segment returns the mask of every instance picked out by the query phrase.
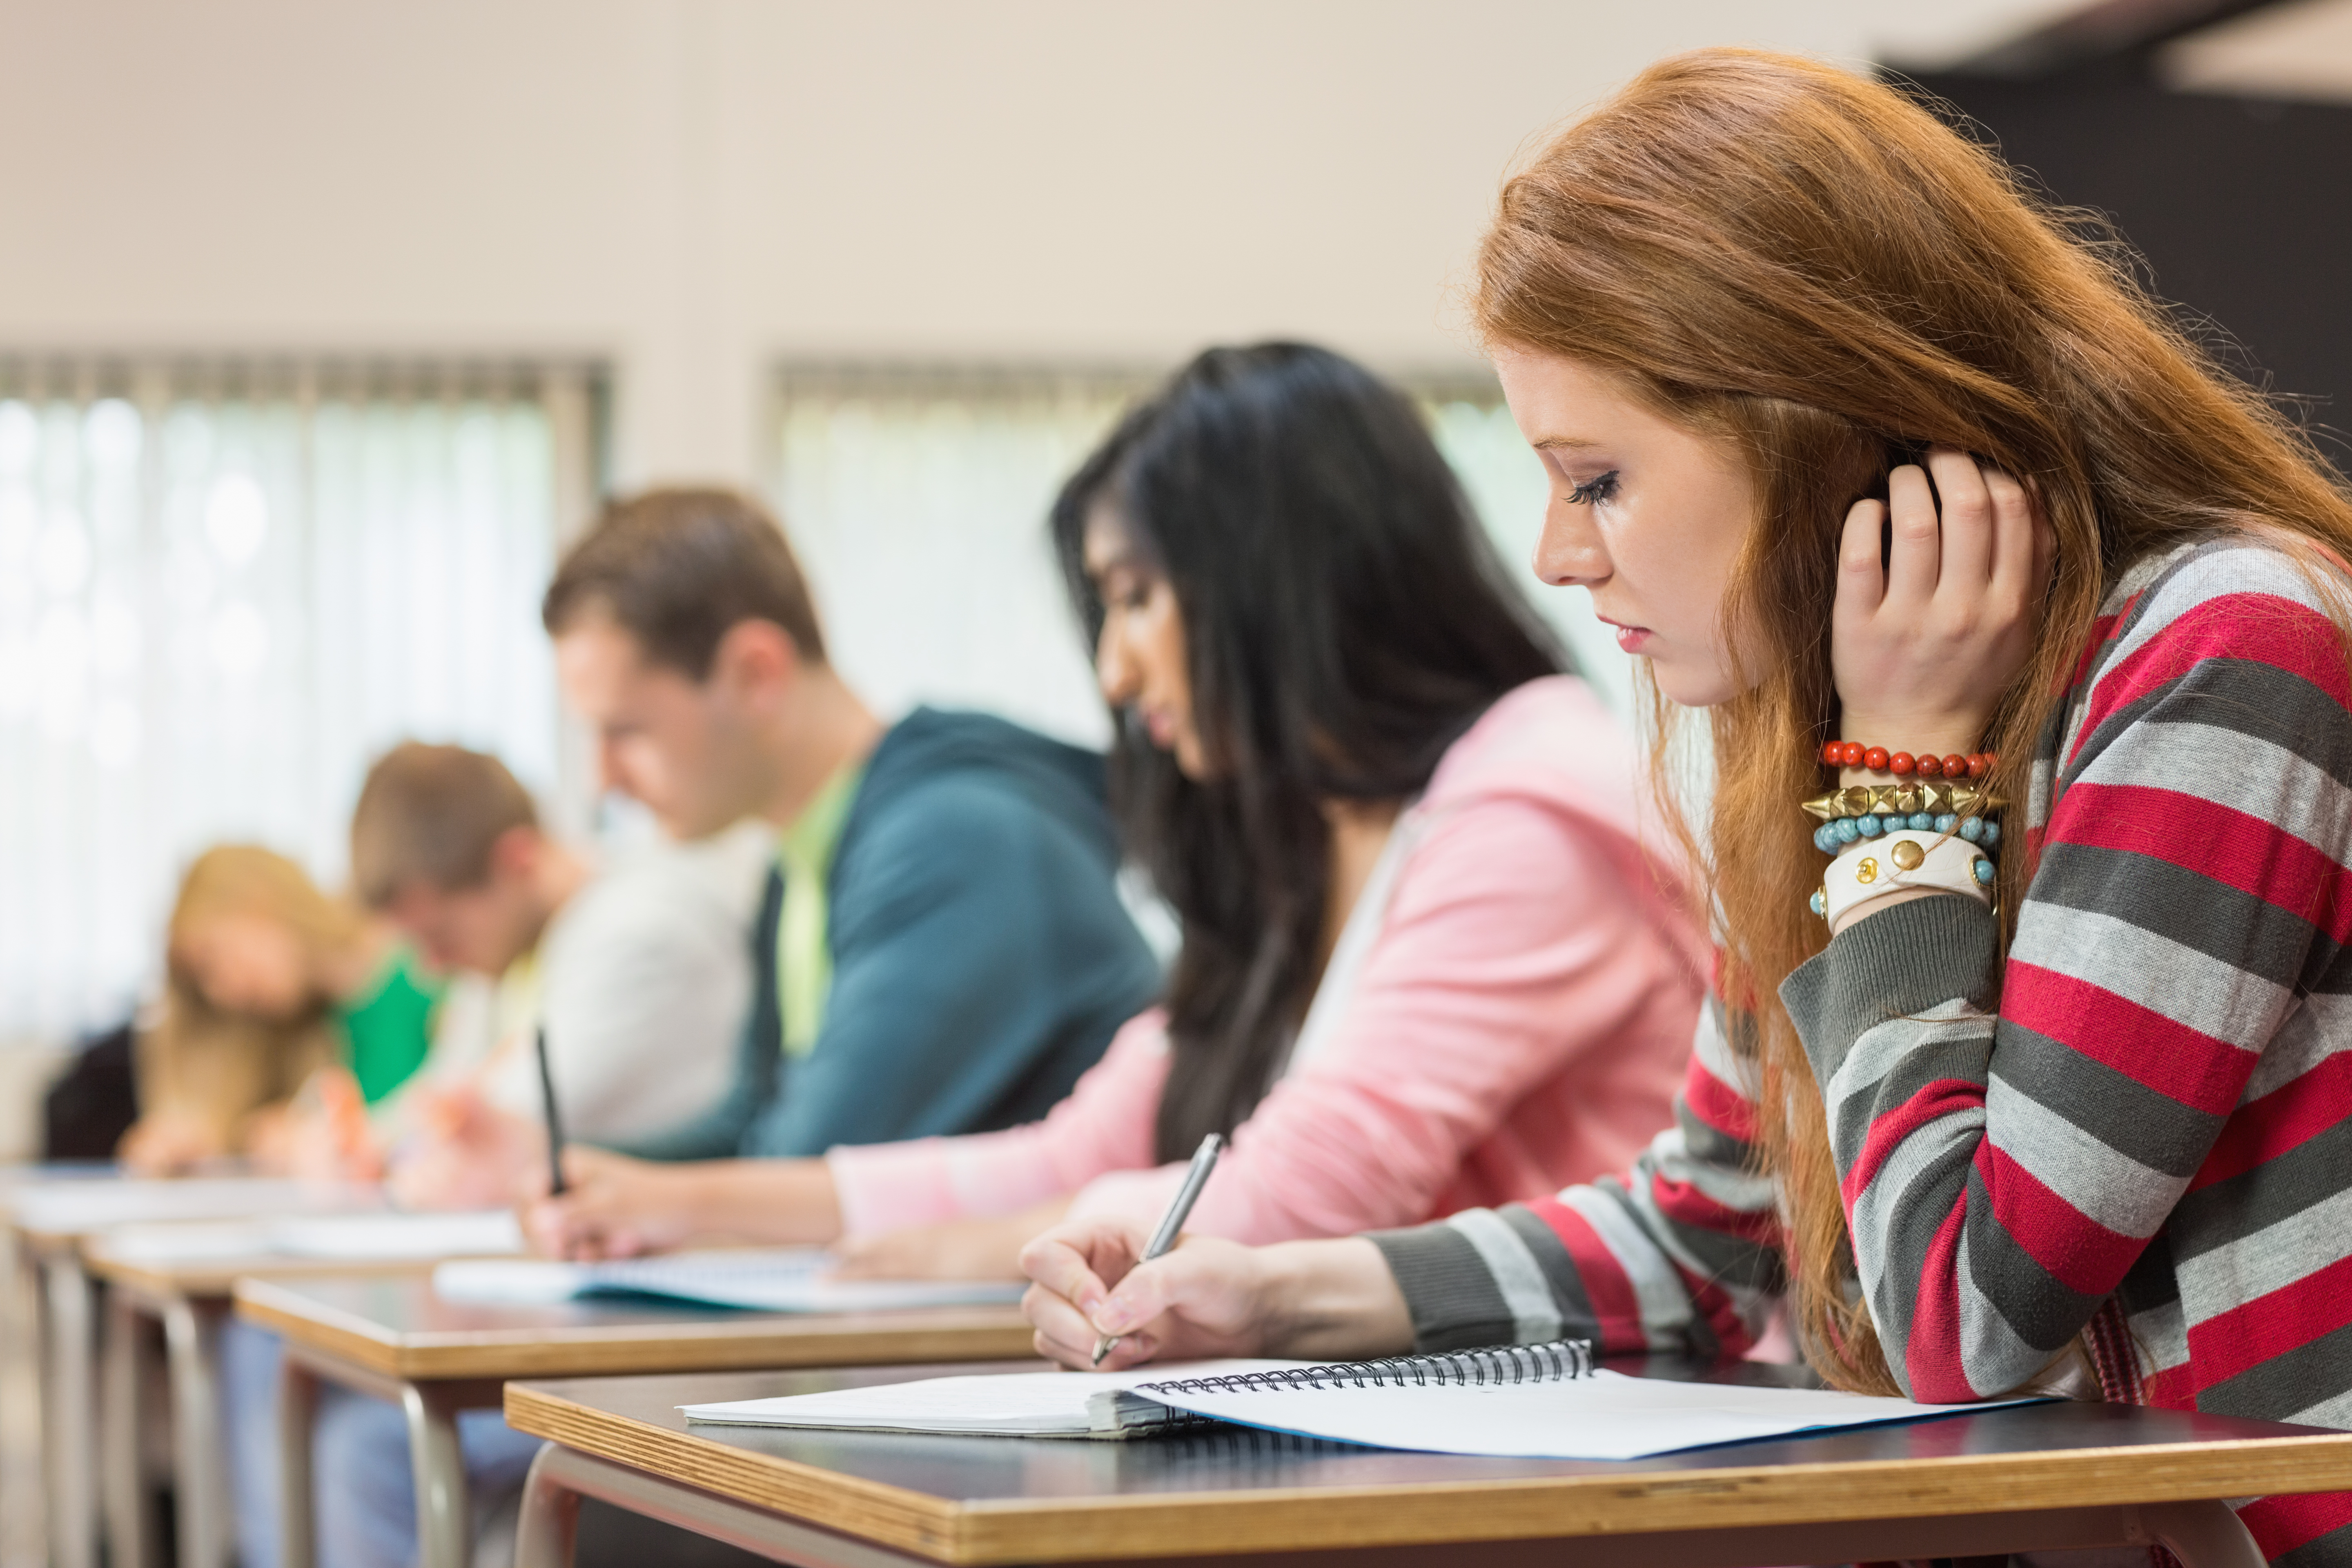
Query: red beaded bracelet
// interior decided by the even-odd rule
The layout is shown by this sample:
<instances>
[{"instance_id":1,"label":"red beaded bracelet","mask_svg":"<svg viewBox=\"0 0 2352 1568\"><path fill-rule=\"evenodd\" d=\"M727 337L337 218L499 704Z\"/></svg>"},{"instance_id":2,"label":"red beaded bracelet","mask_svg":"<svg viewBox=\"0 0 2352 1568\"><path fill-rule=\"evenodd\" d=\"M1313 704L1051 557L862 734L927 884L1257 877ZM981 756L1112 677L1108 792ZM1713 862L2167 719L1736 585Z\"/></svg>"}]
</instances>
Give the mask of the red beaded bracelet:
<instances>
[{"instance_id":1,"label":"red beaded bracelet","mask_svg":"<svg viewBox=\"0 0 2352 1568\"><path fill-rule=\"evenodd\" d=\"M1820 755L1824 766L1858 767L1906 776L1981 779L1993 770L1998 755L1990 752L1963 755L1956 753L1940 756L1931 753L1919 756L1853 742L1834 740L1823 742Z\"/></svg>"}]
</instances>

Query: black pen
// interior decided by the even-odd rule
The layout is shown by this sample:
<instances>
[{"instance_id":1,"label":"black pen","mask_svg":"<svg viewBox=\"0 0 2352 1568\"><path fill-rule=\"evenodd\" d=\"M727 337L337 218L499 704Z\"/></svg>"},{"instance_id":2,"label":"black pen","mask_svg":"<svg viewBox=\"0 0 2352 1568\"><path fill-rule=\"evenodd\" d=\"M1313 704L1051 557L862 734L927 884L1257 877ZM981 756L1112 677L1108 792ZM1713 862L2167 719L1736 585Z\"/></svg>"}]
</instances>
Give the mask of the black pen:
<instances>
[{"instance_id":1,"label":"black pen","mask_svg":"<svg viewBox=\"0 0 2352 1568\"><path fill-rule=\"evenodd\" d=\"M1196 1151L1183 1182L1139 1258L1139 1265L1160 1258L1173 1247L1190 1214L1216 1163L1225 1142L1221 1135L1213 1132L1206 1135ZM1117 1343L1119 1336L1099 1337L1094 1349L1092 1364L1098 1365Z\"/></svg>"},{"instance_id":2,"label":"black pen","mask_svg":"<svg viewBox=\"0 0 2352 1568\"><path fill-rule=\"evenodd\" d=\"M551 1068L546 1028L542 1021L536 1032L536 1051L549 1149L551 1195L560 1195L567 1190L562 1165L564 1142Z\"/></svg>"}]
</instances>

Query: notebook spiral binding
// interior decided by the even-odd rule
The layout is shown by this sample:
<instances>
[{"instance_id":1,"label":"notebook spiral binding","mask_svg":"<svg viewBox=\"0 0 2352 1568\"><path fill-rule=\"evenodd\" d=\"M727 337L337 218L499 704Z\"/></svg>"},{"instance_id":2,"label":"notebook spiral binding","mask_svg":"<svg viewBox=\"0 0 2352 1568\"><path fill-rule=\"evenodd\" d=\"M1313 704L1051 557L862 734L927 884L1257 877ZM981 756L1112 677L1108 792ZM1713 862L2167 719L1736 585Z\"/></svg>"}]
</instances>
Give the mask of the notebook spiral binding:
<instances>
[{"instance_id":1,"label":"notebook spiral binding","mask_svg":"<svg viewBox=\"0 0 2352 1568\"><path fill-rule=\"evenodd\" d=\"M1391 1358L1277 1372L1221 1375L1149 1384L1139 1386L1164 1393L1184 1394L1354 1387L1426 1386L1444 1384L1497 1385L1568 1380L1589 1375L1593 1369L1594 1349L1590 1340L1559 1340L1540 1344L1484 1348L1458 1352Z\"/></svg>"}]
</instances>

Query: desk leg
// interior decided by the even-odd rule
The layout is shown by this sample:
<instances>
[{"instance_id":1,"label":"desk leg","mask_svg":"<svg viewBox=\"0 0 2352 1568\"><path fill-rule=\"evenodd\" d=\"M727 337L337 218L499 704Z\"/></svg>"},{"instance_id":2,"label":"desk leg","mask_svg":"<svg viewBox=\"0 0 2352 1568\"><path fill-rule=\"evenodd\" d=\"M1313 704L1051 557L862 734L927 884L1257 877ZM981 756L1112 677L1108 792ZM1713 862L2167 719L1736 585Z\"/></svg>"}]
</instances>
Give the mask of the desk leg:
<instances>
[{"instance_id":1,"label":"desk leg","mask_svg":"<svg viewBox=\"0 0 2352 1568\"><path fill-rule=\"evenodd\" d=\"M580 1498L588 1496L776 1561L814 1568L929 1568L933 1560L905 1554L630 1468L551 1442L542 1447L527 1476L520 1516L515 1568L572 1568Z\"/></svg>"},{"instance_id":2,"label":"desk leg","mask_svg":"<svg viewBox=\"0 0 2352 1568\"><path fill-rule=\"evenodd\" d=\"M146 1425L144 1396L150 1366L143 1313L125 1292L110 1292L107 1331L101 1359L103 1410L99 1436L101 1482L110 1563L116 1568L150 1568L154 1562L154 1536L142 1470L142 1436Z\"/></svg>"},{"instance_id":3,"label":"desk leg","mask_svg":"<svg viewBox=\"0 0 2352 1568\"><path fill-rule=\"evenodd\" d=\"M44 1444L48 1490L47 1522L51 1561L56 1568L95 1568L98 1502L92 1472L95 1459L95 1287L76 1257L67 1253L42 1260L48 1362L47 1401L44 1410Z\"/></svg>"},{"instance_id":4,"label":"desk leg","mask_svg":"<svg viewBox=\"0 0 2352 1568\"><path fill-rule=\"evenodd\" d=\"M209 1312L182 1296L170 1301L163 1317L173 1408L176 1489L177 1568L223 1568L226 1557L226 1524L222 1508L227 1481L222 1458L226 1437L217 1400L215 1365Z\"/></svg>"},{"instance_id":5,"label":"desk leg","mask_svg":"<svg viewBox=\"0 0 2352 1568\"><path fill-rule=\"evenodd\" d=\"M403 1384L401 1402L407 1420L415 1484L420 1568L467 1568L471 1552L471 1526L467 1484L457 1427L457 1415L461 1406L447 1391L430 1384Z\"/></svg>"},{"instance_id":6,"label":"desk leg","mask_svg":"<svg viewBox=\"0 0 2352 1568\"><path fill-rule=\"evenodd\" d=\"M2219 1500L2145 1506L2137 1510L2148 1535L2169 1548L2184 1568L2263 1568L2266 1561L2247 1528L2228 1505Z\"/></svg>"},{"instance_id":7,"label":"desk leg","mask_svg":"<svg viewBox=\"0 0 2352 1568\"><path fill-rule=\"evenodd\" d=\"M281 1360L278 1394L278 1441L280 1492L279 1550L281 1568L315 1568L316 1548L312 1469L312 1440L320 1388L318 1375L289 1353Z\"/></svg>"}]
</instances>

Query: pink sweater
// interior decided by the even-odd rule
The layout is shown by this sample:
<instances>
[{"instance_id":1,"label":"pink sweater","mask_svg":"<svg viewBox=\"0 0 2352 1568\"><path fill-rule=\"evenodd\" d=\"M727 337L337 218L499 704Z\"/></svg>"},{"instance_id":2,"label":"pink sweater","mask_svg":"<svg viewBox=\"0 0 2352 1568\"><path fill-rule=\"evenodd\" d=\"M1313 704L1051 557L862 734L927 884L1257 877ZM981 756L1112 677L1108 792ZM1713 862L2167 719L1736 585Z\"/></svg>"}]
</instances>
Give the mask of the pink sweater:
<instances>
[{"instance_id":1,"label":"pink sweater","mask_svg":"<svg viewBox=\"0 0 2352 1568\"><path fill-rule=\"evenodd\" d=\"M1252 1244L1351 1234L1541 1195L1623 1167L1664 1127L1693 1033L1710 956L1663 862L1643 853L1638 761L1631 740L1579 679L1558 676L1526 684L1495 704L1445 754L1421 801L1403 816L1342 937L1287 1068L1241 1128L1194 1209L1188 1228ZM1182 1175L1181 1163L1153 1168L1155 1114L1169 1060L1163 1017L1155 1010L1129 1022L1099 1062L1043 1121L993 1133L833 1150L827 1156L849 1235L1007 1213L1074 1194L1073 1214L1115 1211L1154 1221Z\"/></svg>"}]
</instances>

